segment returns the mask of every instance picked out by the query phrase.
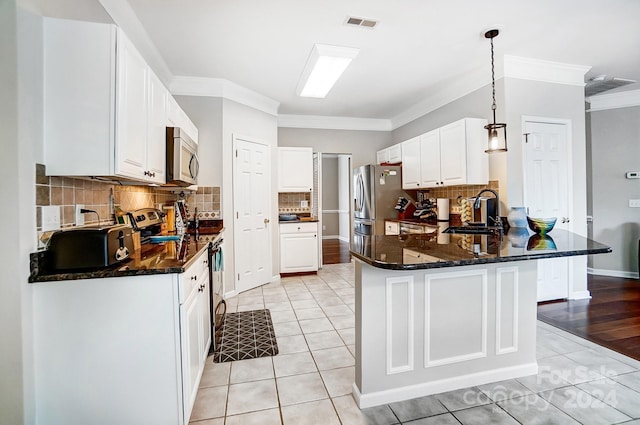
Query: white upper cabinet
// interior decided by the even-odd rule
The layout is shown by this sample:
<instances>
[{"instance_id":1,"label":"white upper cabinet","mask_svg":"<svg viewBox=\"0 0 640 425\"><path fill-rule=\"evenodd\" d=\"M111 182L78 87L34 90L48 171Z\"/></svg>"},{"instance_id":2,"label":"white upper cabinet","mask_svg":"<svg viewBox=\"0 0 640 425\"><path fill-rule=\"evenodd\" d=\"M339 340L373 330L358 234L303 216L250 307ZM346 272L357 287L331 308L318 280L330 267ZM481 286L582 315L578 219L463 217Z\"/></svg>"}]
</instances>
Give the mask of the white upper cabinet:
<instances>
[{"instance_id":1,"label":"white upper cabinet","mask_svg":"<svg viewBox=\"0 0 640 425\"><path fill-rule=\"evenodd\" d=\"M278 147L278 192L310 192L313 188L313 153L312 148L302 147Z\"/></svg>"},{"instance_id":2,"label":"white upper cabinet","mask_svg":"<svg viewBox=\"0 0 640 425\"><path fill-rule=\"evenodd\" d=\"M421 183L421 167L420 160L421 156L420 143L420 136L417 136L402 143L402 185L403 189L415 189L420 187Z\"/></svg>"},{"instance_id":3,"label":"white upper cabinet","mask_svg":"<svg viewBox=\"0 0 640 425\"><path fill-rule=\"evenodd\" d=\"M408 189L442 187L447 186L469 184L488 184L489 167L488 162L488 155L484 152L486 141L486 133L483 128L487 121L483 119L465 118L411 139L403 143L402 151L403 175L403 188Z\"/></svg>"},{"instance_id":4,"label":"white upper cabinet","mask_svg":"<svg viewBox=\"0 0 640 425\"><path fill-rule=\"evenodd\" d=\"M193 123L187 115L180 107L175 99L171 96L169 96L167 110L167 126L178 127L185 131L188 136L196 143L198 143L198 129Z\"/></svg>"},{"instance_id":5,"label":"white upper cabinet","mask_svg":"<svg viewBox=\"0 0 640 425\"><path fill-rule=\"evenodd\" d=\"M44 156L48 175L103 177L141 182L163 184L166 180L166 136L168 91L123 32L114 25L49 18L44 18Z\"/></svg>"},{"instance_id":6,"label":"white upper cabinet","mask_svg":"<svg viewBox=\"0 0 640 425\"><path fill-rule=\"evenodd\" d=\"M380 164L386 163L387 164L398 164L402 162L402 144L401 143L388 147L377 152L377 163Z\"/></svg>"}]
</instances>

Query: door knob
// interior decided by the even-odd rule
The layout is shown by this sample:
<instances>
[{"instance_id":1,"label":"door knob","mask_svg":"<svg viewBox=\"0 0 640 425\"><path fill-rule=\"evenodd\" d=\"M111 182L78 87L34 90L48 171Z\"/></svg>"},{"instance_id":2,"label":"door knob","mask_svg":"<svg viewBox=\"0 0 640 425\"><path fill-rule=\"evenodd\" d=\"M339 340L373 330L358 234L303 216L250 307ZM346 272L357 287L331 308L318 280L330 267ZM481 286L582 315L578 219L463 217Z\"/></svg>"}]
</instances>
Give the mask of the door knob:
<instances>
[{"instance_id":1,"label":"door knob","mask_svg":"<svg viewBox=\"0 0 640 425\"><path fill-rule=\"evenodd\" d=\"M566 217L562 217L561 222L564 223L568 223L570 222L570 218Z\"/></svg>"},{"instance_id":2,"label":"door knob","mask_svg":"<svg viewBox=\"0 0 640 425\"><path fill-rule=\"evenodd\" d=\"M264 220L264 224L268 224L270 221L270 219L266 218Z\"/></svg>"}]
</instances>

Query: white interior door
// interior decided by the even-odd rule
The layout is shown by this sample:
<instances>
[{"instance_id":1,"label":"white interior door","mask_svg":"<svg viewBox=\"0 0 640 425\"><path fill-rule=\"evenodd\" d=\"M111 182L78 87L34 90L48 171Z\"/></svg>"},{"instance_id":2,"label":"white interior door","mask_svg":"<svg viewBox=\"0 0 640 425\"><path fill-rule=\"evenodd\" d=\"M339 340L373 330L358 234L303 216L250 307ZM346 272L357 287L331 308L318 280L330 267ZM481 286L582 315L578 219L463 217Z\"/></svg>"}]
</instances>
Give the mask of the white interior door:
<instances>
[{"instance_id":1,"label":"white interior door","mask_svg":"<svg viewBox=\"0 0 640 425\"><path fill-rule=\"evenodd\" d=\"M235 247L234 254L236 273L236 289L239 293L269 282L271 278L271 234L270 213L271 191L269 146L234 136L234 213L235 217L234 236Z\"/></svg>"},{"instance_id":2,"label":"white interior door","mask_svg":"<svg viewBox=\"0 0 640 425\"><path fill-rule=\"evenodd\" d=\"M525 120L523 125L524 131L527 135L524 145L524 202L530 216L540 218L558 217L554 229L563 229L570 230L571 226L570 217L570 165L568 153L568 124L530 120ZM567 258L538 260L538 301L545 301L557 299L568 298L569 292L569 262ZM553 230L548 236L553 238Z\"/></svg>"},{"instance_id":3,"label":"white interior door","mask_svg":"<svg viewBox=\"0 0 640 425\"><path fill-rule=\"evenodd\" d=\"M323 189L322 184L322 153L313 153L314 163L314 175L316 176L314 179L314 204L315 214L318 220L317 234L318 254L318 262L319 268L322 268L323 262L323 248L322 244L323 240L323 218L322 193Z\"/></svg>"}]
</instances>

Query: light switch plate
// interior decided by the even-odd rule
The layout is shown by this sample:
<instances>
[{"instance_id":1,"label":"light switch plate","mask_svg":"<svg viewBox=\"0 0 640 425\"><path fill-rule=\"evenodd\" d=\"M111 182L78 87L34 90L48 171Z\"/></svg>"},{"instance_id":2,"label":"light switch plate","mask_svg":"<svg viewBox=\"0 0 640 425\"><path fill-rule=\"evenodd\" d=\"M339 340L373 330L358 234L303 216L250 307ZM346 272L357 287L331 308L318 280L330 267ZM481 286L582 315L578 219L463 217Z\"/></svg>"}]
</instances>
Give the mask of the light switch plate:
<instances>
[{"instance_id":1,"label":"light switch plate","mask_svg":"<svg viewBox=\"0 0 640 425\"><path fill-rule=\"evenodd\" d=\"M75 209L75 225L78 226L83 226L85 223L84 214L79 211L85 207L85 205L83 204L76 204Z\"/></svg>"},{"instance_id":2,"label":"light switch plate","mask_svg":"<svg viewBox=\"0 0 640 425\"><path fill-rule=\"evenodd\" d=\"M308 201L306 200L304 200L300 202L301 209L302 208L307 208L308 206Z\"/></svg>"},{"instance_id":3,"label":"light switch plate","mask_svg":"<svg viewBox=\"0 0 640 425\"><path fill-rule=\"evenodd\" d=\"M47 231L56 230L60 228L60 206L43 206L41 211L42 217L42 231Z\"/></svg>"},{"instance_id":4,"label":"light switch plate","mask_svg":"<svg viewBox=\"0 0 640 425\"><path fill-rule=\"evenodd\" d=\"M629 207L632 208L640 208L640 199L630 199L629 202Z\"/></svg>"}]
</instances>

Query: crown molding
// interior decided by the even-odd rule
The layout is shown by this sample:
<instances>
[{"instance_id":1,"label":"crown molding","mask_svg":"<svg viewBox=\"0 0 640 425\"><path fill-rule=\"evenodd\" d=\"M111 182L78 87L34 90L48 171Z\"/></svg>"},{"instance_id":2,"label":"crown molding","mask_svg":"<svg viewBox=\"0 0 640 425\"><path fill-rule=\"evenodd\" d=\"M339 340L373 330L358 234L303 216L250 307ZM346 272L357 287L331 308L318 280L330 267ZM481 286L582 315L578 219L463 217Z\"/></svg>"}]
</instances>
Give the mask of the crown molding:
<instances>
[{"instance_id":1,"label":"crown molding","mask_svg":"<svg viewBox=\"0 0 640 425\"><path fill-rule=\"evenodd\" d=\"M584 76L591 68L592 66L576 65L522 57L508 55L504 55L504 76L514 78L544 82L580 86L584 86Z\"/></svg>"},{"instance_id":2,"label":"crown molding","mask_svg":"<svg viewBox=\"0 0 640 425\"><path fill-rule=\"evenodd\" d=\"M256 109L274 116L278 115L279 102L225 79L196 77L174 76L169 87L171 92L174 95L221 97Z\"/></svg>"},{"instance_id":3,"label":"crown molding","mask_svg":"<svg viewBox=\"0 0 640 425\"><path fill-rule=\"evenodd\" d=\"M616 93L595 95L588 98L585 100L590 104L590 108L586 111L589 112L629 107L640 106L640 90L629 91Z\"/></svg>"},{"instance_id":4,"label":"crown molding","mask_svg":"<svg viewBox=\"0 0 640 425\"><path fill-rule=\"evenodd\" d=\"M379 119L348 117L341 117L306 115L291 115L283 114L278 116L278 127L291 128L323 129L342 130L379 131L392 131L391 121L387 119Z\"/></svg>"}]
</instances>

